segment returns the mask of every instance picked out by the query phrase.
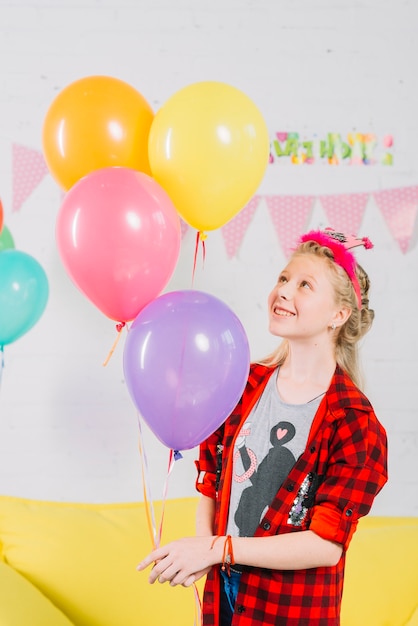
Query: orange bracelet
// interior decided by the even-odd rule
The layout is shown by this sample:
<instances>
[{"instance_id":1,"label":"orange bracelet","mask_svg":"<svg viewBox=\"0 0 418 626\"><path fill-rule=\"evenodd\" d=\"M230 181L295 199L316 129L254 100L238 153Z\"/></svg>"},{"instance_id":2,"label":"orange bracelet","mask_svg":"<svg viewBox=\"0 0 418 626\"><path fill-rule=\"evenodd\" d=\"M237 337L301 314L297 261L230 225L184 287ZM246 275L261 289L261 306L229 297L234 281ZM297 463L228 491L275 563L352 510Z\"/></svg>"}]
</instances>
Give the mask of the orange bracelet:
<instances>
[{"instance_id":1,"label":"orange bracelet","mask_svg":"<svg viewBox=\"0 0 418 626\"><path fill-rule=\"evenodd\" d=\"M230 535L227 535L225 540L222 561L222 565L221 567L223 571L227 571L228 576L230 576L230 569L235 563L233 550L232 539Z\"/></svg>"},{"instance_id":2,"label":"orange bracelet","mask_svg":"<svg viewBox=\"0 0 418 626\"><path fill-rule=\"evenodd\" d=\"M221 566L222 571L227 571L228 576L230 576L230 567L234 565L235 563L233 550L232 539L230 535L225 536L225 541L223 551ZM215 543L221 536L216 536L213 540L210 549L213 549Z\"/></svg>"}]
</instances>

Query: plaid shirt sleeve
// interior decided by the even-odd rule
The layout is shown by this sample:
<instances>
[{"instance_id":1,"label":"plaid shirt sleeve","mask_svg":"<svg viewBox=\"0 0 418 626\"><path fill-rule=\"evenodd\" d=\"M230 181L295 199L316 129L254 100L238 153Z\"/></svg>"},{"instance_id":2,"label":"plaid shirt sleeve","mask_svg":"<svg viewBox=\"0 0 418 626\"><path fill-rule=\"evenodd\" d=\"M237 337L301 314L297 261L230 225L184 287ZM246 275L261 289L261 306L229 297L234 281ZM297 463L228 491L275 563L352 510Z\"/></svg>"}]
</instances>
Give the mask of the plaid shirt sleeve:
<instances>
[{"instance_id":1,"label":"plaid shirt sleeve","mask_svg":"<svg viewBox=\"0 0 418 626\"><path fill-rule=\"evenodd\" d=\"M221 467L217 465L220 460L220 455L223 448L220 448L223 435L223 427L220 427L200 445L199 458L195 462L197 472L196 487L197 491L206 496L215 499L216 495L216 484Z\"/></svg>"},{"instance_id":2,"label":"plaid shirt sleeve","mask_svg":"<svg viewBox=\"0 0 418 626\"><path fill-rule=\"evenodd\" d=\"M309 528L322 537L342 544L346 550L357 525L358 519L369 512L376 495L387 481L386 453L387 449L386 433L369 405L368 410L348 409L343 418L337 420L335 432L330 446L331 454L328 460L326 474L317 492Z\"/></svg>"}]
</instances>

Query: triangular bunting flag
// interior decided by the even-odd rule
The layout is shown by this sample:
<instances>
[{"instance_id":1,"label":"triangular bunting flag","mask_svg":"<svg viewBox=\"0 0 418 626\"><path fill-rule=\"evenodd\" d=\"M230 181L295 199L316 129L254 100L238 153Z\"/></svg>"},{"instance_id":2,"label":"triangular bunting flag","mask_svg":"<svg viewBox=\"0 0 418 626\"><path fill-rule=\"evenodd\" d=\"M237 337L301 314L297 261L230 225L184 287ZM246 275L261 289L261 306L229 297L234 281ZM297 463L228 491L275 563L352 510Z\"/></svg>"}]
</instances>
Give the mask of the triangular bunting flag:
<instances>
[{"instance_id":1,"label":"triangular bunting flag","mask_svg":"<svg viewBox=\"0 0 418 626\"><path fill-rule=\"evenodd\" d=\"M360 235L360 227L369 197L369 193L352 193L348 194L341 194L318 196L328 221L327 225L338 231L351 235Z\"/></svg>"},{"instance_id":2,"label":"triangular bunting flag","mask_svg":"<svg viewBox=\"0 0 418 626\"><path fill-rule=\"evenodd\" d=\"M259 196L254 196L250 202L233 218L223 226L222 225L221 231L226 247L228 258L231 258L235 256L239 248L254 214L259 204L261 197Z\"/></svg>"},{"instance_id":3,"label":"triangular bunting flag","mask_svg":"<svg viewBox=\"0 0 418 626\"><path fill-rule=\"evenodd\" d=\"M287 258L297 243L298 238L303 232L313 206L314 196L290 196L276 195L274 196L266 196L266 200L270 215L281 245Z\"/></svg>"},{"instance_id":4,"label":"triangular bunting flag","mask_svg":"<svg viewBox=\"0 0 418 626\"><path fill-rule=\"evenodd\" d=\"M414 232L415 222L417 217L418 201L418 186L399 188L372 193L375 201L385 220L392 235L398 243L400 248L403 253L407 252L409 248L411 238Z\"/></svg>"},{"instance_id":5,"label":"triangular bunting flag","mask_svg":"<svg viewBox=\"0 0 418 626\"><path fill-rule=\"evenodd\" d=\"M181 218L180 218L181 236L182 240L184 237L189 229L189 225Z\"/></svg>"},{"instance_id":6,"label":"triangular bunting flag","mask_svg":"<svg viewBox=\"0 0 418 626\"><path fill-rule=\"evenodd\" d=\"M12 211L18 211L26 200L46 175L49 171L42 153L36 150L17 144L13 144L12 149L12 171L13 175L12 192L13 193L12 206Z\"/></svg>"}]
</instances>

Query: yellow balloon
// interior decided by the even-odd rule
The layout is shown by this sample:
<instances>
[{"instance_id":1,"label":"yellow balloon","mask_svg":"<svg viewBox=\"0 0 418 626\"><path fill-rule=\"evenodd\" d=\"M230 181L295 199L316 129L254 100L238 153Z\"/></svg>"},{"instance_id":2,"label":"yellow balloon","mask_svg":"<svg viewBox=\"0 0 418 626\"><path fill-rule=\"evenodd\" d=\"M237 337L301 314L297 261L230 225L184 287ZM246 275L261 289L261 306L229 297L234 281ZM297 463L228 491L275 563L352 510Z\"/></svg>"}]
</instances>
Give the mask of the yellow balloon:
<instances>
[{"instance_id":1,"label":"yellow balloon","mask_svg":"<svg viewBox=\"0 0 418 626\"><path fill-rule=\"evenodd\" d=\"M151 174L148 157L148 137L154 114L148 102L135 88L121 80L105 76L90 76L78 80L69 85L59 93L48 109L43 125L42 138L44 156L49 169L56 181L66 190L73 186L80 178L97 169L113 166L124 166Z\"/></svg>"},{"instance_id":2,"label":"yellow balloon","mask_svg":"<svg viewBox=\"0 0 418 626\"><path fill-rule=\"evenodd\" d=\"M202 232L216 229L223 225L243 209L257 189L265 173L269 157L269 137L267 128L261 112L250 98L236 88L216 81L208 81L189 85L173 95L156 114L151 125L149 137L149 159L153 177L168 193L182 218L191 226Z\"/></svg>"}]
</instances>

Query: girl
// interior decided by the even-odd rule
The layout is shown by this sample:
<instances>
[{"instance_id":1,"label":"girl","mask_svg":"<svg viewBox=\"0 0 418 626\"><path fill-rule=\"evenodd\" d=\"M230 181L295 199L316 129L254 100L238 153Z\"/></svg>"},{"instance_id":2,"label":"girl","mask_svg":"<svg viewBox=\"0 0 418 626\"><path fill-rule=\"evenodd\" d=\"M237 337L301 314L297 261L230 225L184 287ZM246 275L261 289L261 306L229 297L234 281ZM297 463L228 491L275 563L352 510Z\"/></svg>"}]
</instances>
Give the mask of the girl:
<instances>
[{"instance_id":1,"label":"girl","mask_svg":"<svg viewBox=\"0 0 418 626\"><path fill-rule=\"evenodd\" d=\"M283 339L277 351L262 362L253 364L240 402L225 423L200 446L197 487L201 495L197 513L197 536L181 539L155 550L139 564L140 571L154 562L149 580L189 586L207 573L203 602L203 624L209 626L260 626L284 624L288 626L339 626L346 552L360 517L368 513L375 497L387 480L387 444L385 430L379 422L369 401L359 389L358 342L371 327L374 315L368 304L369 279L349 249L358 245L372 246L366 238L359 240L327 229L304 234L268 298L270 332Z\"/></svg>"}]
</instances>

